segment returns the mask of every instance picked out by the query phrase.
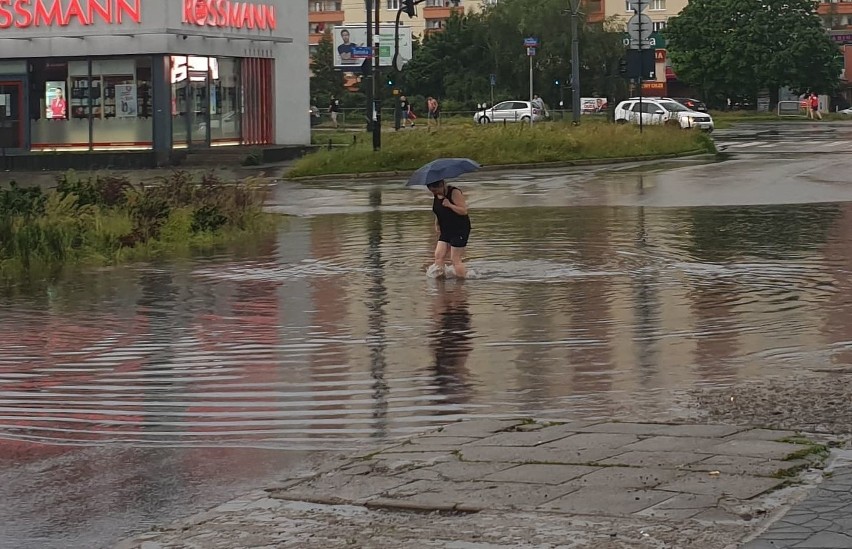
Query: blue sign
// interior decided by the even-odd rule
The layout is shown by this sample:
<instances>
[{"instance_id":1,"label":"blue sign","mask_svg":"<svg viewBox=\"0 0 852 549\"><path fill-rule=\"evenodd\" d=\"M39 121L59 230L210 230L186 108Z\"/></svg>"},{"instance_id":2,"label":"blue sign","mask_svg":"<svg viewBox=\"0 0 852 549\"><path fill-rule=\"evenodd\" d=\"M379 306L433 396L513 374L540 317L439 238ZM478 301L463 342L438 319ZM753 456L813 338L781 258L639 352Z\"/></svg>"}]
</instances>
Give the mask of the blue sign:
<instances>
[{"instance_id":1,"label":"blue sign","mask_svg":"<svg viewBox=\"0 0 852 549\"><path fill-rule=\"evenodd\" d=\"M352 48L351 52L352 54L352 58L359 59L366 59L372 57L372 48L368 46L357 46Z\"/></svg>"},{"instance_id":2,"label":"blue sign","mask_svg":"<svg viewBox=\"0 0 852 549\"><path fill-rule=\"evenodd\" d=\"M495 86L496 84L496 74L490 74L490 84L491 86Z\"/></svg>"},{"instance_id":3,"label":"blue sign","mask_svg":"<svg viewBox=\"0 0 852 549\"><path fill-rule=\"evenodd\" d=\"M527 55L531 57L536 55L536 48L534 47L527 47Z\"/></svg>"},{"instance_id":4,"label":"blue sign","mask_svg":"<svg viewBox=\"0 0 852 549\"><path fill-rule=\"evenodd\" d=\"M524 46L529 48L530 47L537 47L539 44L537 38L531 37L529 37L524 39Z\"/></svg>"}]
</instances>

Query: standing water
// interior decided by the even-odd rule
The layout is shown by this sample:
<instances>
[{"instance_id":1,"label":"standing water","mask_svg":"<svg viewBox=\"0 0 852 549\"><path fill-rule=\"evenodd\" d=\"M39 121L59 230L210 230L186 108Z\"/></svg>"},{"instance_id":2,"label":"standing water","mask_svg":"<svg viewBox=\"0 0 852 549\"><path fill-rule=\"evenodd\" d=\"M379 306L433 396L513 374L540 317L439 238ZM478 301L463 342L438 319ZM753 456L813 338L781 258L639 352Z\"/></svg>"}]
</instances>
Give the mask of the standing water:
<instances>
[{"instance_id":1,"label":"standing water","mask_svg":"<svg viewBox=\"0 0 852 549\"><path fill-rule=\"evenodd\" d=\"M720 385L802 368L824 368L849 359L848 323L852 320L852 254L846 240L852 221L850 204L707 208L579 207L475 208L468 264L478 275L467 281L427 278L434 237L432 215L424 209L388 208L287 219L276 234L254 243L251 251L69 274L55 283L32 281L5 289L0 299L0 510L0 547L105 547L124 535L215 504L303 463L319 449L344 450L375 444L461 418L514 415L558 418L613 417L635 412L650 418L667 416L670 394L699 384Z\"/></svg>"}]
</instances>

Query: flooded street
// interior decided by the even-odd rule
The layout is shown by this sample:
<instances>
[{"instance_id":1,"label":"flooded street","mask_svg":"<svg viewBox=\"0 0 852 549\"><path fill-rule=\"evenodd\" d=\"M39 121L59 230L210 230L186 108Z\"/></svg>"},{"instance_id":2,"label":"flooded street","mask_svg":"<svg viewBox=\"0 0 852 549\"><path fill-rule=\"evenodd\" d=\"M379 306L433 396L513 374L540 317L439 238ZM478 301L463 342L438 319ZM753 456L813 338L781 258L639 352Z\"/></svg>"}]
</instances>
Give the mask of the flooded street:
<instances>
[{"instance_id":1,"label":"flooded street","mask_svg":"<svg viewBox=\"0 0 852 549\"><path fill-rule=\"evenodd\" d=\"M360 448L461 418L496 416L568 418L629 416L664 419L671 414L672 395L701 384L718 386L806 369L822 371L848 367L852 356L852 247L852 187L844 184L850 164L846 155L831 161L734 158L727 162L675 161L647 168L639 165L498 175L482 172L459 183L469 196L473 227L468 264L477 276L465 282L426 279L434 238L428 193L403 189L398 181L376 183L280 184L271 207L289 215L276 234L241 248L192 259L74 273L51 285L36 281L7 289L0 297L0 534L0 548L106 547L122 536L210 506L276 477L286 468L308 467L316 451ZM753 176L759 161L767 176Z\"/></svg>"}]
</instances>

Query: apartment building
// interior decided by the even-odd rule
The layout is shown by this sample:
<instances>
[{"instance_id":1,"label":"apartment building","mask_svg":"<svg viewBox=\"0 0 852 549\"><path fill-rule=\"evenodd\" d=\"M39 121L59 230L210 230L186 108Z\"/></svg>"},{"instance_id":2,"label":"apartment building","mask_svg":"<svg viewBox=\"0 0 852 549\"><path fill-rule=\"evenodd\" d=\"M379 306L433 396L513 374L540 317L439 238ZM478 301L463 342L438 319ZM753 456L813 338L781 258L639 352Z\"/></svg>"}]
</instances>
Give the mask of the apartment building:
<instances>
[{"instance_id":1,"label":"apartment building","mask_svg":"<svg viewBox=\"0 0 852 549\"><path fill-rule=\"evenodd\" d=\"M336 25L366 23L366 4L364 0L309 0L309 44L312 52L327 30ZM500 0L426 0L417 5L417 14L413 19L404 14L401 21L412 29L412 34L421 38L435 32L439 32L443 29L448 18L455 12L477 11L486 5L495 3ZM603 21L605 17L605 0L582 0L588 22L595 23ZM379 4L379 18L382 23L393 23L402 0L377 0ZM685 4L687 0L675 0Z\"/></svg>"}]
</instances>

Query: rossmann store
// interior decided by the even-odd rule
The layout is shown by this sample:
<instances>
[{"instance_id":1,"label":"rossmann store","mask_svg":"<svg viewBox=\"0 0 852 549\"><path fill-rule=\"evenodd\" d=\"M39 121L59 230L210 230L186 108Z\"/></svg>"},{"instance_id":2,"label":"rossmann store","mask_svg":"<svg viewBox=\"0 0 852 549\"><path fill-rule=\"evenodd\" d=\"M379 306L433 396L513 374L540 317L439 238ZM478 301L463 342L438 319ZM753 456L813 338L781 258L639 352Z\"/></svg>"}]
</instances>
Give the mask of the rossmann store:
<instances>
[{"instance_id":1,"label":"rossmann store","mask_svg":"<svg viewBox=\"0 0 852 549\"><path fill-rule=\"evenodd\" d=\"M0 0L0 149L6 169L162 165L181 158L181 151L212 150L217 147L285 148L310 142L308 84L307 3L277 0Z\"/></svg>"}]
</instances>

